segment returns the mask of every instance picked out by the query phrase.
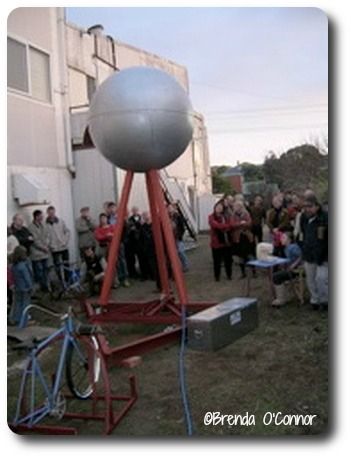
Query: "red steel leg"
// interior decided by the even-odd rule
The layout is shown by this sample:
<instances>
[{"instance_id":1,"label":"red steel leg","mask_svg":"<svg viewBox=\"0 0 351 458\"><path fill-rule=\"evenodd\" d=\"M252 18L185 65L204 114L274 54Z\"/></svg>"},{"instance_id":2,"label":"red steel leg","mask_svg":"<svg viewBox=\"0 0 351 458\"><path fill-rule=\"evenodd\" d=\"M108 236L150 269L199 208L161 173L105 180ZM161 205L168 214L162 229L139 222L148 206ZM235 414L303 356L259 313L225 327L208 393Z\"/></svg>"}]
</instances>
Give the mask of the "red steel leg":
<instances>
[{"instance_id":1,"label":"red steel leg","mask_svg":"<svg viewBox=\"0 0 351 458\"><path fill-rule=\"evenodd\" d=\"M119 251L126 213L128 200L133 179L133 171L127 171L123 187L121 198L117 212L117 223L109 249L107 264L107 267L103 283L99 303L102 305L107 305L112 284L115 273L117 258Z\"/></svg>"},{"instance_id":2,"label":"red steel leg","mask_svg":"<svg viewBox=\"0 0 351 458\"><path fill-rule=\"evenodd\" d=\"M179 298L181 304L185 306L188 302L188 299L182 270L171 225L170 219L165 206L159 179L158 170L151 170L148 172L154 191L154 193L159 210L160 218L167 250L170 260L173 274Z\"/></svg>"},{"instance_id":3,"label":"red steel leg","mask_svg":"<svg viewBox=\"0 0 351 458\"><path fill-rule=\"evenodd\" d=\"M157 203L157 198L156 198L152 181L150 174L147 171L146 176L146 181L151 214L152 218L152 225L153 235L155 246L156 256L158 268L158 272L160 277L161 291L169 297L170 292L170 288L168 279L168 275L162 234L161 231L160 221Z\"/></svg>"}]
</instances>

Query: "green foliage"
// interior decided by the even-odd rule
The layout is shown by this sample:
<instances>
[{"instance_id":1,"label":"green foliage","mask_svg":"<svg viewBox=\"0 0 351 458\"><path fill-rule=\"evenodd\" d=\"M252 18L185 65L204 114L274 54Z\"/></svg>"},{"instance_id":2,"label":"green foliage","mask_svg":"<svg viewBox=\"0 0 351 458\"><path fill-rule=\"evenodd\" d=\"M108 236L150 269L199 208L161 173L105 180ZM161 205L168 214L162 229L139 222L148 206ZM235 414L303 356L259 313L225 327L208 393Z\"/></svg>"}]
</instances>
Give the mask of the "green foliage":
<instances>
[{"instance_id":1,"label":"green foliage","mask_svg":"<svg viewBox=\"0 0 351 458\"><path fill-rule=\"evenodd\" d=\"M228 194L232 192L232 188L230 183L228 179L224 178L221 176L226 170L230 168L229 166L220 166L218 167L212 167L211 172L212 170L212 185L213 193L216 194Z\"/></svg>"},{"instance_id":2,"label":"green foliage","mask_svg":"<svg viewBox=\"0 0 351 458\"><path fill-rule=\"evenodd\" d=\"M270 152L266 157L262 165L251 164L247 162L240 164L244 178L244 183L258 182L277 185L280 190L285 191L291 190L298 193L302 193L308 188L313 189L320 200L323 201L328 201L328 142L327 138L323 140L323 144L316 143L316 146L311 144L306 144L292 148L287 151L278 157L274 152ZM213 193L232 193L232 189L229 180L220 176L231 166L220 166L212 167Z\"/></svg>"},{"instance_id":3,"label":"green foliage","mask_svg":"<svg viewBox=\"0 0 351 458\"><path fill-rule=\"evenodd\" d=\"M328 188L328 155L320 153L319 149L313 145L305 144L300 146L290 149L278 158L272 153L266 157L263 166L264 175L267 182L277 183L280 189L284 191L291 190L301 193L308 188L312 188L320 199L327 200Z\"/></svg>"},{"instance_id":4,"label":"green foliage","mask_svg":"<svg viewBox=\"0 0 351 458\"><path fill-rule=\"evenodd\" d=\"M264 175L263 166L261 165L257 165L246 162L241 164L240 164L244 178L244 182L250 182L261 181L265 179Z\"/></svg>"}]
</instances>

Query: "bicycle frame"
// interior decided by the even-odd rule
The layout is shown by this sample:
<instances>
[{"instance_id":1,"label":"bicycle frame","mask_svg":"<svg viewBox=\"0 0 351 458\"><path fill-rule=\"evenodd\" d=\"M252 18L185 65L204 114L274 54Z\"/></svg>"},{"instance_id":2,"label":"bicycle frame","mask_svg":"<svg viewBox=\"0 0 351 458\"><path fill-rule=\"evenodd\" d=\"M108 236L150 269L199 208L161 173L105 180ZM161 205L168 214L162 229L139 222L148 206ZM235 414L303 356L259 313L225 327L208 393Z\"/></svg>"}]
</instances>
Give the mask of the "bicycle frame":
<instances>
[{"instance_id":1,"label":"bicycle frame","mask_svg":"<svg viewBox=\"0 0 351 458\"><path fill-rule=\"evenodd\" d=\"M50 268L54 269L58 280L62 289L60 294L63 294L67 292L74 291L81 294L84 290L81 284L81 277L80 270L77 262L72 263L71 262L69 266L62 262L59 263L50 267ZM68 278L66 281L66 274Z\"/></svg>"},{"instance_id":2,"label":"bicycle frame","mask_svg":"<svg viewBox=\"0 0 351 458\"><path fill-rule=\"evenodd\" d=\"M80 286L80 273L77 273L77 268L76 270L73 266L77 264L72 265L72 267L68 267L63 264L62 266L63 270L63 276L62 274L64 290L67 290L78 285ZM68 282L66 282L64 274L65 270L69 273L69 277Z\"/></svg>"},{"instance_id":3,"label":"bicycle frame","mask_svg":"<svg viewBox=\"0 0 351 458\"><path fill-rule=\"evenodd\" d=\"M68 314L63 317L64 321L64 325L50 336L36 346L31 352L25 369L22 377L14 422L15 425L25 424L30 427L36 424L53 411L60 389L66 356L69 345L73 345L80 354L81 352L73 334L74 330L72 317ZM54 341L63 338L63 341L53 383L51 389L47 382L37 359L37 355L46 347ZM31 395L30 393L30 412L22 418L20 416L21 406L23 399L25 387L28 380L30 376ZM35 409L35 389L37 380L39 381L47 397L47 403Z\"/></svg>"},{"instance_id":4,"label":"bicycle frame","mask_svg":"<svg viewBox=\"0 0 351 458\"><path fill-rule=\"evenodd\" d=\"M69 427L37 424L47 416L55 414L59 418L68 418L80 420L94 420L104 422L104 434L110 434L129 411L137 400L136 380L134 375L129 375L129 394L119 395L112 393L112 386L109 374L107 361L108 355L104 354L97 339L92 343L88 344L88 348L98 357L99 375L101 372L101 382L98 388L95 370L95 366L90 366L88 370L92 385L92 392L89 398L91 402L91 413L79 412L65 412L65 398L74 397L68 394L64 397L60 398L61 383L65 364L70 345L73 345L79 356L84 360L84 352L80 347L80 337L86 345L93 335L78 331L73 320L71 308L69 308L68 313L61 318L64 322L63 326L51 335L31 349L28 361L23 372L14 421L8 425L13 431L35 432L45 434L78 434L77 428ZM45 377L37 357L40 353L54 341L59 339L63 339L55 375L51 384ZM43 389L42 398L44 399L41 405L35 405L36 383ZM30 305L24 310L23 315L27 314L31 308L37 308L56 317L60 317L60 315L36 305ZM29 390L29 402L25 405L26 386ZM97 403L103 403L104 407L101 413L97 410ZM121 406L117 411L114 407L115 401ZM93 367L95 373L89 373ZM62 399L63 410L60 405Z\"/></svg>"}]
</instances>

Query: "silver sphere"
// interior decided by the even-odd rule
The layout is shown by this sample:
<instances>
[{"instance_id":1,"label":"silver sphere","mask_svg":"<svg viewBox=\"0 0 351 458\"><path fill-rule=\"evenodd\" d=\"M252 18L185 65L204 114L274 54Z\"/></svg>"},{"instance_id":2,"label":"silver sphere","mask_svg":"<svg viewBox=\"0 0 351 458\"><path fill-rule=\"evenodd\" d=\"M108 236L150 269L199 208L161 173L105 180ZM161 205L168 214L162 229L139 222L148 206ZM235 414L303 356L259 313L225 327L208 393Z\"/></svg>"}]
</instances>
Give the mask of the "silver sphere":
<instances>
[{"instance_id":1,"label":"silver sphere","mask_svg":"<svg viewBox=\"0 0 351 458\"><path fill-rule=\"evenodd\" d=\"M115 165L125 170L131 170L137 172L145 172L151 169L161 169L174 161L184 152L192 137L193 129L192 107L187 93L172 76L155 68L147 67L132 67L112 75L101 84L93 98L89 114L89 130L95 145L105 157Z\"/></svg>"}]
</instances>

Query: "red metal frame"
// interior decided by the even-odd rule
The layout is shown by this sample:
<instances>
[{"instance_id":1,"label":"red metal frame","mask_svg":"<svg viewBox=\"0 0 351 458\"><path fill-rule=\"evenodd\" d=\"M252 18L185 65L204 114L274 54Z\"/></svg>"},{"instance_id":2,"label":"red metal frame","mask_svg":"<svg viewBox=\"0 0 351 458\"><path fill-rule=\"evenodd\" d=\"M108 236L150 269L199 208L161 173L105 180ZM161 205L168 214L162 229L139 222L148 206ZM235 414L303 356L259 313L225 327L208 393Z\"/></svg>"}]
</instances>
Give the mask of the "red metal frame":
<instances>
[{"instance_id":1,"label":"red metal frame","mask_svg":"<svg viewBox=\"0 0 351 458\"><path fill-rule=\"evenodd\" d=\"M123 223L125 219L127 211L127 205L134 174L132 171L128 171L126 175L122 192L120 203L117 212L117 221L116 228L110 246L106 273L102 287L100 299L101 306L107 304L116 269L116 263L120 245L124 225Z\"/></svg>"},{"instance_id":2,"label":"red metal frame","mask_svg":"<svg viewBox=\"0 0 351 458\"><path fill-rule=\"evenodd\" d=\"M149 174L146 174L146 182L152 220L153 237L155 245L156 257L158 261L158 267L162 266L166 266L166 256L165 256L163 239L159 217L159 211L158 207L156 203L157 199L154 192L154 187L151 179ZM159 268L160 282L162 292L166 297L170 297L170 288L168 280L167 272L165 268Z\"/></svg>"},{"instance_id":3,"label":"red metal frame","mask_svg":"<svg viewBox=\"0 0 351 458\"><path fill-rule=\"evenodd\" d=\"M105 422L104 433L109 435L137 400L137 390L134 376L129 376L130 394L126 396L118 396L112 393L109 373L109 369L114 366L128 367L128 358L146 353L162 346L170 344L179 339L181 331L181 310L184 305L188 314L216 305L212 302L189 302L182 270L171 225L159 180L159 171L151 170L146 173L146 182L152 220L152 224L161 290L159 299L142 302L113 302L109 301L110 292L115 274L117 261L127 209L128 200L130 193L134 175L132 171L127 172L117 213L117 222L109 252L106 272L98 304L93 304L84 299L81 304L90 322L104 325L127 322L132 323L140 322L154 324L171 324L176 325L168 330L154 334L132 342L112 348L103 334L96 335L99 344L98 353L100 357L103 380L103 393L99 394L95 388L91 398L92 410L90 414L66 412L64 418L87 420L96 420ZM35 432L45 434L77 434L77 429L58 426L37 425L32 427L9 425L14 431ZM168 276L167 257L170 265L178 300L175 299ZM118 412L114 411L113 404L116 400L126 403ZM97 403L105 402L103 413L97 413ZM91 372L93 364L88 364ZM94 377L90 372L92 382Z\"/></svg>"},{"instance_id":4,"label":"red metal frame","mask_svg":"<svg viewBox=\"0 0 351 458\"><path fill-rule=\"evenodd\" d=\"M189 302L184 279L171 224L162 190L158 170L151 170L145 173L147 190L152 220L152 225L161 290L159 298L151 301L137 302L115 302L108 300L116 269L116 263L121 242L122 231L127 212L127 205L133 180L133 172L127 171L117 212L117 224L109 250L108 263L100 297L97 304L91 304L88 300L82 303L88 318L92 322L98 324L133 323L181 325L181 307L185 306L188 314L216 305L212 302ZM116 362L120 361L126 355L138 355L170 343L179 338L179 327L173 332L169 333L165 332L156 334L120 347L111 348L104 336L99 336L99 342L107 359L111 359ZM175 299L171 283L168 277L167 256L178 297L178 301Z\"/></svg>"},{"instance_id":5,"label":"red metal frame","mask_svg":"<svg viewBox=\"0 0 351 458\"><path fill-rule=\"evenodd\" d=\"M180 304L192 309L189 302L182 270L177 250L170 219L168 215L159 177L159 171L151 170L146 173L146 182L152 220L152 224L156 255L161 287L160 299L156 301L140 303L132 302L123 304L109 301L109 297L116 269L116 263L121 242L123 227L127 212L127 205L133 180L133 172L127 171L119 205L117 212L117 222L109 251L106 272L99 300L99 304L103 310L103 321L108 321L109 317L114 322L128 322L169 323L180 322ZM177 306L168 276L167 261L167 255L179 302ZM213 304L205 303L197 303L197 308L207 307ZM92 321L94 314L90 312L88 316ZM101 317L95 319L101 322Z\"/></svg>"},{"instance_id":6,"label":"red metal frame","mask_svg":"<svg viewBox=\"0 0 351 458\"><path fill-rule=\"evenodd\" d=\"M163 197L157 170L151 170L146 173L146 181L150 206L150 210L152 217L152 223L156 254L161 286L161 290L164 296L162 303L164 307L171 296L171 289L169 284L165 252L168 254L171 268L180 302L184 305L188 304L188 300L182 271L178 255L171 225ZM131 189L133 178L133 172L127 171L120 202L117 213L117 222L113 237L110 245L106 272L99 301L101 306L110 307L109 296L116 269L116 263L121 241L123 226L127 212L127 204Z\"/></svg>"},{"instance_id":7,"label":"red metal frame","mask_svg":"<svg viewBox=\"0 0 351 458\"><path fill-rule=\"evenodd\" d=\"M216 305L212 302L189 302L184 279L171 224L162 190L158 170L151 170L145 173L147 190L152 220L152 227L161 289L159 298L151 301L137 302L115 302L108 300L116 269L116 264L122 235L123 225L127 212L127 205L133 181L133 172L127 171L117 212L117 223L109 251L107 268L98 304L92 304L88 301L81 302L90 322L98 324L123 323L165 324L181 325L181 307L185 306L188 314ZM104 336L99 336L99 342L107 359L120 361L126 353L132 355L141 354L167 344L179 337L179 328L170 334L166 332L155 334L144 339L140 339L126 346L111 348ZM167 256L178 298L176 302L168 275Z\"/></svg>"}]
</instances>

